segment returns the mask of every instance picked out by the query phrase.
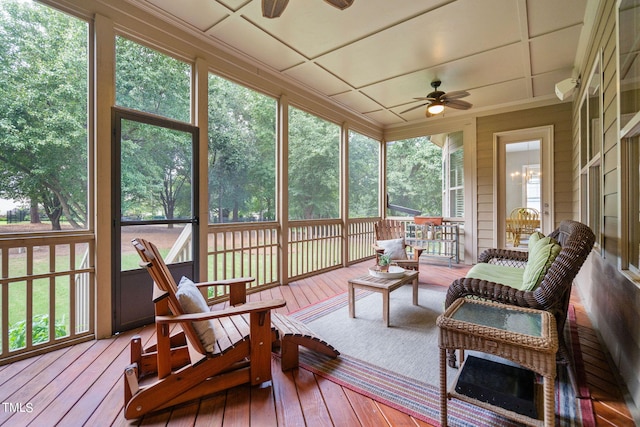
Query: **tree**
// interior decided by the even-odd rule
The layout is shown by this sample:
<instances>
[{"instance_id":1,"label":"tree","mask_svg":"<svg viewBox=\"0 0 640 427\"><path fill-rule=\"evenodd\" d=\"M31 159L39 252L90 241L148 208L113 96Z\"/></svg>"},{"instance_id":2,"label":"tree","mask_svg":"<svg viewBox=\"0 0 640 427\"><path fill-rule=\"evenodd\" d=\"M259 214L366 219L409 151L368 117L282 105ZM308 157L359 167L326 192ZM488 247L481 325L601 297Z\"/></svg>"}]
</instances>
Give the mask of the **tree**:
<instances>
[{"instance_id":1,"label":"tree","mask_svg":"<svg viewBox=\"0 0 640 427\"><path fill-rule=\"evenodd\" d=\"M181 132L149 125L128 122L122 129L121 142L122 171L121 176L122 195L121 208L123 215L156 215L156 210L161 209L165 219L174 219L177 212L190 213L191 199L184 194L190 194L192 150L190 135ZM122 37L116 37L116 101L118 105L185 122L190 121L190 81L191 67L187 64Z\"/></svg>"},{"instance_id":2,"label":"tree","mask_svg":"<svg viewBox=\"0 0 640 427\"><path fill-rule=\"evenodd\" d=\"M396 205L418 210L423 214L432 215L441 215L442 211L442 151L438 146L430 142L426 136L411 139L392 142L387 144L387 186L390 203Z\"/></svg>"},{"instance_id":3,"label":"tree","mask_svg":"<svg viewBox=\"0 0 640 427\"><path fill-rule=\"evenodd\" d=\"M0 3L0 162L2 166L0 174L0 197L35 202L42 205L55 231L60 229L62 215L75 228L86 228L87 210L87 115L88 31L86 23L46 7L24 2L8 0Z\"/></svg>"},{"instance_id":4,"label":"tree","mask_svg":"<svg viewBox=\"0 0 640 427\"><path fill-rule=\"evenodd\" d=\"M209 76L209 179L210 211L217 212L220 223L230 212L232 221L239 221L241 216L248 217L258 215L260 219L275 219L275 101L272 99L214 75Z\"/></svg>"},{"instance_id":5,"label":"tree","mask_svg":"<svg viewBox=\"0 0 640 427\"><path fill-rule=\"evenodd\" d=\"M378 216L379 172L380 142L364 136L355 132L350 132L349 137L349 218L362 218Z\"/></svg>"},{"instance_id":6,"label":"tree","mask_svg":"<svg viewBox=\"0 0 640 427\"><path fill-rule=\"evenodd\" d=\"M338 218L340 213L339 209L340 161L340 130L338 126L295 108L289 108L289 219Z\"/></svg>"},{"instance_id":7,"label":"tree","mask_svg":"<svg viewBox=\"0 0 640 427\"><path fill-rule=\"evenodd\" d=\"M166 219L174 219L177 215L190 215L191 199L190 201L192 167L191 169L192 149L191 134L125 120L122 124L121 147L121 195L121 210L124 216L155 216L160 208Z\"/></svg>"}]
</instances>

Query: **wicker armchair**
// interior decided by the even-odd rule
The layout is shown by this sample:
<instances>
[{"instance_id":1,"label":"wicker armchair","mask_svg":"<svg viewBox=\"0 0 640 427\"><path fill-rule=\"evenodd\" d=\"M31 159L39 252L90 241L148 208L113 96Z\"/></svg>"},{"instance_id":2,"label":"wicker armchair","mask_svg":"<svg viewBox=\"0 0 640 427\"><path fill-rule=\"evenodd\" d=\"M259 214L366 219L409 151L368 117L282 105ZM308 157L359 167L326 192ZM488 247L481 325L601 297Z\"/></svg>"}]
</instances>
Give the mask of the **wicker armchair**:
<instances>
[{"instance_id":1,"label":"wicker armchair","mask_svg":"<svg viewBox=\"0 0 640 427\"><path fill-rule=\"evenodd\" d=\"M568 366L572 382L575 380L570 354L566 346L563 333L570 297L572 282L591 251L596 237L590 228L582 223L570 220L565 220L560 223L559 227L549 235L559 242L562 249L545 274L540 285L534 291L521 291L499 283L469 278L461 278L454 281L448 289L445 301L445 307L449 307L456 299L463 297L476 297L507 304L550 311L556 318L559 339L558 362ZM502 249L488 249L479 256L478 263L490 263L514 266L523 266L529 256L527 252ZM449 352L449 366L456 367L456 361L454 352Z\"/></svg>"}]
</instances>

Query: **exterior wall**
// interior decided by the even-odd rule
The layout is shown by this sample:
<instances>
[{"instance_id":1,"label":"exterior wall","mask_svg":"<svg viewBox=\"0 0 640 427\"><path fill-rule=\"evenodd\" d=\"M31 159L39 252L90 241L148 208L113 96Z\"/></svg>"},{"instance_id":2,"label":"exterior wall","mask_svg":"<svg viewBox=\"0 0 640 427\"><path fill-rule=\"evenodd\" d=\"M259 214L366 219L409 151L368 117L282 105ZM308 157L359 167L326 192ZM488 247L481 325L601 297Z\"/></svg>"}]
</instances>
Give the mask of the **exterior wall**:
<instances>
[{"instance_id":1,"label":"exterior wall","mask_svg":"<svg viewBox=\"0 0 640 427\"><path fill-rule=\"evenodd\" d=\"M554 176L554 217L556 224L563 219L573 219L575 215L571 201L573 197L572 189L573 185L571 171L572 159L571 104L567 103L477 118L477 238L478 254L488 248L495 247L494 238L494 219L495 215L494 196L495 155L493 146L495 133L552 125L554 129L554 146L553 150Z\"/></svg>"},{"instance_id":2,"label":"exterior wall","mask_svg":"<svg viewBox=\"0 0 640 427\"><path fill-rule=\"evenodd\" d=\"M584 64L580 71L584 81L590 74L597 56L602 54L603 110L603 144L601 164L602 172L602 235L595 238L602 245L594 250L575 281L591 319L606 345L637 408L640 408L640 316L640 284L629 279L620 270L621 234L625 232L621 227L620 204L621 193L620 162L620 147L618 124L616 25L616 2L601 2L601 8L598 13ZM580 212L579 186L580 182L580 149L579 128L581 91L574 97L573 110L573 168L574 212Z\"/></svg>"}]
</instances>

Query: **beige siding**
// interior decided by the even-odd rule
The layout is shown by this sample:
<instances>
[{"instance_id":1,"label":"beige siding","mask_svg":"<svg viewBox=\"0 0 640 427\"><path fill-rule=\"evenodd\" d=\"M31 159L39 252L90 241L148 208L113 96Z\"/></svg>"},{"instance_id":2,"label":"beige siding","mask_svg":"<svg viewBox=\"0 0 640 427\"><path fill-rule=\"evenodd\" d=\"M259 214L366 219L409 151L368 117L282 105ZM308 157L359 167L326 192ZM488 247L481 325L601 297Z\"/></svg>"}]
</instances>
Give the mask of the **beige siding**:
<instances>
[{"instance_id":1,"label":"beige siding","mask_svg":"<svg viewBox=\"0 0 640 427\"><path fill-rule=\"evenodd\" d=\"M602 54L603 86L603 147L601 163L603 177L602 184L602 208L603 224L600 251L594 251L576 280L589 315L599 331L616 364L636 406L640 406L640 373L637 368L640 363L640 289L637 284L627 279L619 270L620 234L625 232L620 227L620 174L618 167L620 160L620 143L618 135L618 122L616 28L616 2L601 2L603 8L597 16L597 22L587 54L587 59L581 71L582 76L588 76L596 57ZM573 146L576 151L573 156L574 194L579 196L579 148L580 144L578 127L580 106L576 100L573 110ZM579 213L579 204L576 209Z\"/></svg>"}]
</instances>

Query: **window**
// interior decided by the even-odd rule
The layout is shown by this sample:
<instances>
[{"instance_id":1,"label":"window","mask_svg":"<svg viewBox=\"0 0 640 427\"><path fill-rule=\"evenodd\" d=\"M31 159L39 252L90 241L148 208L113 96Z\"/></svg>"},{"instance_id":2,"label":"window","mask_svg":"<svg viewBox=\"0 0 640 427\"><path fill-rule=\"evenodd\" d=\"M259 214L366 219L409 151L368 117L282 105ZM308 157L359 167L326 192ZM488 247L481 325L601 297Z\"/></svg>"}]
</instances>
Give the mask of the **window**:
<instances>
[{"instance_id":1,"label":"window","mask_svg":"<svg viewBox=\"0 0 640 427\"><path fill-rule=\"evenodd\" d=\"M601 226L602 222L601 207L601 182L602 178L601 167L602 135L602 120L601 115L602 107L602 94L601 83L602 77L599 56L586 85L580 109L580 127L581 167L581 220L591 228L596 237L596 245L601 244Z\"/></svg>"},{"instance_id":2,"label":"window","mask_svg":"<svg viewBox=\"0 0 640 427\"><path fill-rule=\"evenodd\" d=\"M209 74L209 109L208 150L209 172L209 219L210 223L253 221L275 221L276 202L276 100L214 75Z\"/></svg>"},{"instance_id":3,"label":"window","mask_svg":"<svg viewBox=\"0 0 640 427\"><path fill-rule=\"evenodd\" d=\"M20 232L79 229L88 229L88 62L88 24L47 7L31 2L8 0L0 2L0 108L0 208L3 218L6 211L6 222L0 222L0 232Z\"/></svg>"},{"instance_id":4,"label":"window","mask_svg":"<svg viewBox=\"0 0 640 427\"><path fill-rule=\"evenodd\" d=\"M441 216L443 211L442 202L443 181L442 172L442 149L443 141L446 135L438 135L415 138L387 143L387 186L389 215L413 215Z\"/></svg>"},{"instance_id":5,"label":"window","mask_svg":"<svg viewBox=\"0 0 640 427\"><path fill-rule=\"evenodd\" d=\"M636 274L640 274L640 190L637 185L640 181L640 129L636 129L635 135L626 139L627 153L627 160L625 167L629 183L636 183L636 185L629 185L627 191L629 207L627 247L628 255L627 260L628 268Z\"/></svg>"},{"instance_id":6,"label":"window","mask_svg":"<svg viewBox=\"0 0 640 427\"><path fill-rule=\"evenodd\" d=\"M116 105L190 123L190 103L191 69L190 65L148 48L123 37L116 37Z\"/></svg>"},{"instance_id":7,"label":"window","mask_svg":"<svg viewBox=\"0 0 640 427\"><path fill-rule=\"evenodd\" d=\"M464 218L464 166L463 131L447 134L446 142L443 151L443 215L448 217L459 218Z\"/></svg>"},{"instance_id":8,"label":"window","mask_svg":"<svg viewBox=\"0 0 640 427\"><path fill-rule=\"evenodd\" d=\"M349 134L349 218L362 218L379 216L378 200L380 179L379 174L380 142L362 135L356 132L351 131Z\"/></svg>"},{"instance_id":9,"label":"window","mask_svg":"<svg viewBox=\"0 0 640 427\"><path fill-rule=\"evenodd\" d=\"M340 218L340 127L324 120L295 108L289 107L289 180L288 184L289 198L289 219L298 220Z\"/></svg>"},{"instance_id":10,"label":"window","mask_svg":"<svg viewBox=\"0 0 640 427\"><path fill-rule=\"evenodd\" d=\"M541 190L542 184L541 165L542 143L542 139L532 139L526 138L526 140L510 142L505 145L505 170L506 174L504 183L505 213L506 217L510 217L513 211L523 207L535 209L539 214L542 210ZM534 138L533 134L529 137Z\"/></svg>"},{"instance_id":11,"label":"window","mask_svg":"<svg viewBox=\"0 0 640 427\"><path fill-rule=\"evenodd\" d=\"M640 42L640 0L621 0L619 7L618 15L619 89L619 115L622 162L622 210L627 216L622 218L623 228L622 238L624 243L622 265L623 269L631 271L637 277L640 273L640 188L638 184L640 180L640 60L638 53L638 46Z\"/></svg>"},{"instance_id":12,"label":"window","mask_svg":"<svg viewBox=\"0 0 640 427\"><path fill-rule=\"evenodd\" d=\"M50 232L44 238L41 234L7 239L2 249L2 279L0 285L2 296L2 344L0 360L46 347L53 348L94 333L90 296L94 292L87 269L94 258L90 238L84 233L68 233L73 230L87 230L90 226L88 207L89 147L88 119L89 115L89 43L89 23L37 3L23 0L2 0L0 4L0 234L13 233Z\"/></svg>"}]
</instances>

